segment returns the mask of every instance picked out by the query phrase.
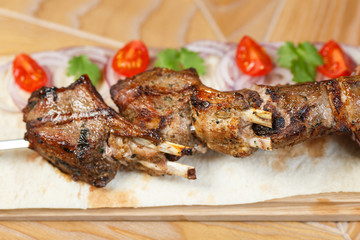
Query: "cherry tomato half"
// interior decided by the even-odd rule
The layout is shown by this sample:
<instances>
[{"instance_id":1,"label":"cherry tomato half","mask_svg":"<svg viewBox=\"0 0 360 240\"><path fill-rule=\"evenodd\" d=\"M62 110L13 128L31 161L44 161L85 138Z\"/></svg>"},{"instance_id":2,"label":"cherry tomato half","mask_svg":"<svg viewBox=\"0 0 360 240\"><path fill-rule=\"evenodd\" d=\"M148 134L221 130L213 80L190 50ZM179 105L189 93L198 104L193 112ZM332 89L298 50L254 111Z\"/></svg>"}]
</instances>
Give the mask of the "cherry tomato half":
<instances>
[{"instance_id":1,"label":"cherry tomato half","mask_svg":"<svg viewBox=\"0 0 360 240\"><path fill-rule=\"evenodd\" d=\"M356 66L355 62L343 51L339 44L332 40L325 44L319 52L322 57L323 57L324 63L323 65L318 67L318 71L324 75L330 78L334 78L342 76L347 76L351 74L354 70Z\"/></svg>"},{"instance_id":2,"label":"cherry tomato half","mask_svg":"<svg viewBox=\"0 0 360 240\"><path fill-rule=\"evenodd\" d=\"M238 66L243 73L253 76L260 76L268 74L273 68L271 59L264 49L256 42L251 38L247 36L244 36L239 43L237 47L236 57L236 61Z\"/></svg>"},{"instance_id":3,"label":"cherry tomato half","mask_svg":"<svg viewBox=\"0 0 360 240\"><path fill-rule=\"evenodd\" d=\"M150 60L148 50L144 43L140 40L136 40L128 43L122 48L117 52L113 59L112 66L115 71L119 74L127 77L131 77L146 70L149 64Z\"/></svg>"},{"instance_id":4,"label":"cherry tomato half","mask_svg":"<svg viewBox=\"0 0 360 240\"><path fill-rule=\"evenodd\" d=\"M47 74L43 68L39 66L37 62L28 55L26 54L20 54L15 57L13 64L13 76L17 85L22 89L29 92L32 92L43 86L45 86L48 80Z\"/></svg>"}]
</instances>

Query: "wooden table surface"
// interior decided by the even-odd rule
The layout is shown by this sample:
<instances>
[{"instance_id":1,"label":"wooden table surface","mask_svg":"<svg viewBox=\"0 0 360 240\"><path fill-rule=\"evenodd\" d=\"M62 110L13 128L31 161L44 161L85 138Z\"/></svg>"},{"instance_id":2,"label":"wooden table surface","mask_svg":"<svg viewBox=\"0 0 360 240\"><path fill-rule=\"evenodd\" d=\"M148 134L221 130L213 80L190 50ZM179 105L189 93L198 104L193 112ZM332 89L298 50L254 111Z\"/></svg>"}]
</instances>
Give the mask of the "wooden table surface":
<instances>
[{"instance_id":1,"label":"wooden table surface","mask_svg":"<svg viewBox=\"0 0 360 240\"><path fill-rule=\"evenodd\" d=\"M168 0L33 0L0 0L0 55L46 50L75 45L102 45L117 48L124 42L134 39L141 39L150 47L178 47L188 42L201 39L207 39L237 42L245 33L260 41L326 41L333 39L347 44L360 45L360 2L356 0L287 0L186 0L180 1ZM360 224L356 222L115 222L21 222L1 221L0 226L0 239L172 239L334 239L360 239Z\"/></svg>"}]
</instances>

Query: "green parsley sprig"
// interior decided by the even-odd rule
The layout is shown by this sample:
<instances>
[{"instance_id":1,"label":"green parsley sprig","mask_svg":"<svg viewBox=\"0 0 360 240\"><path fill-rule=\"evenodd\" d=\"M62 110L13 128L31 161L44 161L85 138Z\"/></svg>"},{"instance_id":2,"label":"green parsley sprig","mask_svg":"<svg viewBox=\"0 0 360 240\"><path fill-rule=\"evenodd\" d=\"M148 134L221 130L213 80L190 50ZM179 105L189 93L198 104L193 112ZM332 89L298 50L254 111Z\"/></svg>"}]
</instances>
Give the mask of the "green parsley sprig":
<instances>
[{"instance_id":1,"label":"green parsley sprig","mask_svg":"<svg viewBox=\"0 0 360 240\"><path fill-rule=\"evenodd\" d=\"M156 68L157 67L162 67L171 69L176 70L180 70L190 68L195 68L198 74L203 76L206 72L206 67L204 63L204 60L200 57L198 53L189 50L185 48L181 48L180 50L172 49L167 49L160 51L157 55L157 59L155 63Z\"/></svg>"},{"instance_id":2,"label":"green parsley sprig","mask_svg":"<svg viewBox=\"0 0 360 240\"><path fill-rule=\"evenodd\" d=\"M322 57L318 52L314 45L308 42L299 43L297 47L291 42L287 42L279 48L278 52L278 56L277 63L282 67L289 68L293 75L293 81L297 83L306 82L314 82L316 75L316 67L324 63Z\"/></svg>"},{"instance_id":3,"label":"green parsley sprig","mask_svg":"<svg viewBox=\"0 0 360 240\"><path fill-rule=\"evenodd\" d=\"M74 76L77 80L81 75L86 74L88 75L91 81L94 86L100 81L101 75L101 71L98 66L90 61L87 56L83 55L78 55L80 56L74 56L71 60L70 58L69 63L67 69L67 76Z\"/></svg>"}]
</instances>

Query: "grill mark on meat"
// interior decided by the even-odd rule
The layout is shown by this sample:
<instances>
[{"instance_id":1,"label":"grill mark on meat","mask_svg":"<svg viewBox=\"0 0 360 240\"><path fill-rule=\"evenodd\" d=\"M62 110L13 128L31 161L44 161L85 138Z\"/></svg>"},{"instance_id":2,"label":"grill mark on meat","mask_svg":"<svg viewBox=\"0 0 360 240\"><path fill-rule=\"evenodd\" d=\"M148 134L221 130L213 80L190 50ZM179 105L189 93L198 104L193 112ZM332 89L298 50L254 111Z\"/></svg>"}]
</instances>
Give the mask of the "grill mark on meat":
<instances>
[{"instance_id":1,"label":"grill mark on meat","mask_svg":"<svg viewBox=\"0 0 360 240\"><path fill-rule=\"evenodd\" d=\"M82 126L82 127L80 130L80 134L78 144L76 148L77 152L77 157L81 162L81 160L86 154L90 146L88 140L88 136L90 136L90 132L89 129L85 128L85 122Z\"/></svg>"},{"instance_id":2,"label":"grill mark on meat","mask_svg":"<svg viewBox=\"0 0 360 240\"><path fill-rule=\"evenodd\" d=\"M278 89L275 87L268 87L270 88L266 88L265 94L270 95L270 96L272 100L272 101L276 102L279 98L279 96L277 94Z\"/></svg>"},{"instance_id":3,"label":"grill mark on meat","mask_svg":"<svg viewBox=\"0 0 360 240\"><path fill-rule=\"evenodd\" d=\"M283 117L275 117L273 123L273 128L276 129L284 128L285 126L285 121Z\"/></svg>"},{"instance_id":4,"label":"grill mark on meat","mask_svg":"<svg viewBox=\"0 0 360 240\"><path fill-rule=\"evenodd\" d=\"M259 108L263 102L258 92L252 90L246 89L244 89L240 92L235 92L233 93L236 99L239 100L243 101L246 100L246 103L250 106L254 108Z\"/></svg>"},{"instance_id":5,"label":"grill mark on meat","mask_svg":"<svg viewBox=\"0 0 360 240\"><path fill-rule=\"evenodd\" d=\"M301 110L297 112L297 118L302 122L304 122L306 119L310 110L310 108L307 104L306 106L300 109Z\"/></svg>"},{"instance_id":6,"label":"grill mark on meat","mask_svg":"<svg viewBox=\"0 0 360 240\"><path fill-rule=\"evenodd\" d=\"M337 114L340 114L340 108L344 107L343 106L343 104L341 100L341 90L338 81L332 80L330 80L327 84L328 90L330 94L331 100L335 109L336 109Z\"/></svg>"},{"instance_id":7,"label":"grill mark on meat","mask_svg":"<svg viewBox=\"0 0 360 240\"><path fill-rule=\"evenodd\" d=\"M54 125L52 126L67 124L73 121L85 120L89 119L98 118L105 118L114 116L114 115L111 110L112 109L96 109L98 110L93 110L91 111L74 113L62 114L55 114L48 116L40 117L33 121L30 121L26 122L29 128L39 127L44 125L45 123L49 126Z\"/></svg>"},{"instance_id":8,"label":"grill mark on meat","mask_svg":"<svg viewBox=\"0 0 360 240\"><path fill-rule=\"evenodd\" d=\"M45 98L52 97L54 102L55 101L57 100L57 95L55 87L51 87L49 88L43 88L40 90L40 94L42 98Z\"/></svg>"},{"instance_id":9,"label":"grill mark on meat","mask_svg":"<svg viewBox=\"0 0 360 240\"><path fill-rule=\"evenodd\" d=\"M200 110L204 110L210 106L210 103L208 101L204 101L200 100L194 95L192 95L191 97L191 101L192 107L193 105L196 109Z\"/></svg>"},{"instance_id":10,"label":"grill mark on meat","mask_svg":"<svg viewBox=\"0 0 360 240\"><path fill-rule=\"evenodd\" d=\"M72 146L66 142L64 141L60 143L60 145L61 149L68 153L72 153L75 151L69 148L73 147ZM41 141L43 142L42 139Z\"/></svg>"},{"instance_id":11,"label":"grill mark on meat","mask_svg":"<svg viewBox=\"0 0 360 240\"><path fill-rule=\"evenodd\" d=\"M28 104L30 110L32 110L34 107L38 102L37 100L33 101L30 101Z\"/></svg>"}]
</instances>

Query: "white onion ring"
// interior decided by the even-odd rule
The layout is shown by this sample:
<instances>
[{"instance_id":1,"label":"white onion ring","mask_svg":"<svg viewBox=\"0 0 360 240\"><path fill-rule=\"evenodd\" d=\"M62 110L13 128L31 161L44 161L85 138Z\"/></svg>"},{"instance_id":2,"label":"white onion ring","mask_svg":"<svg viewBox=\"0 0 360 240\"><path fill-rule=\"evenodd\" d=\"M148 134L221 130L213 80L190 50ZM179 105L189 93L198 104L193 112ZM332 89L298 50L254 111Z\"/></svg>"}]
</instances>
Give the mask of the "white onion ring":
<instances>
[{"instance_id":1,"label":"white onion ring","mask_svg":"<svg viewBox=\"0 0 360 240\"><path fill-rule=\"evenodd\" d=\"M25 107L27 103L26 99L21 96L20 95L19 93L24 91L20 89L16 83L15 82L12 72L12 68L11 66L7 75L7 85L8 91L13 101L20 111ZM29 95L30 97L30 94Z\"/></svg>"},{"instance_id":2,"label":"white onion ring","mask_svg":"<svg viewBox=\"0 0 360 240\"><path fill-rule=\"evenodd\" d=\"M82 47L74 47L63 49L61 51L70 58L81 55L86 55L90 60L96 64L101 68L103 68L110 57L110 56L114 54L114 51L105 48L90 46L84 46Z\"/></svg>"},{"instance_id":3,"label":"white onion ring","mask_svg":"<svg viewBox=\"0 0 360 240\"><path fill-rule=\"evenodd\" d=\"M115 55L113 55L108 61L105 66L104 71L105 79L109 86L110 87L115 84L116 84L118 80L123 80L127 77L117 74L113 69L112 66L112 62Z\"/></svg>"},{"instance_id":4,"label":"white onion ring","mask_svg":"<svg viewBox=\"0 0 360 240\"><path fill-rule=\"evenodd\" d=\"M53 51L50 51L46 52L39 52L31 54L31 56L39 65L46 66L56 66L54 67L62 66L66 66L70 58L67 56L59 52Z\"/></svg>"},{"instance_id":5,"label":"white onion ring","mask_svg":"<svg viewBox=\"0 0 360 240\"><path fill-rule=\"evenodd\" d=\"M0 68L0 73L2 73L6 71L12 66L12 62L8 61L10 62L7 62L1 65Z\"/></svg>"},{"instance_id":6,"label":"white onion ring","mask_svg":"<svg viewBox=\"0 0 360 240\"><path fill-rule=\"evenodd\" d=\"M204 58L210 55L215 55L221 57L232 48L233 44L220 42L208 40L200 40L188 44L184 46L186 48L191 51L197 52L200 56Z\"/></svg>"},{"instance_id":7,"label":"white onion ring","mask_svg":"<svg viewBox=\"0 0 360 240\"><path fill-rule=\"evenodd\" d=\"M277 54L279 47L276 46L278 45L268 43L266 44L261 44L261 45L265 50L266 52L269 56L274 64L275 65L278 55Z\"/></svg>"},{"instance_id":8,"label":"white onion ring","mask_svg":"<svg viewBox=\"0 0 360 240\"><path fill-rule=\"evenodd\" d=\"M235 81L239 76L241 74L234 60L235 60L235 53L236 49L233 49L229 51L220 59L218 66L219 75L223 77L222 78L227 86L233 86Z\"/></svg>"},{"instance_id":9,"label":"white onion ring","mask_svg":"<svg viewBox=\"0 0 360 240\"><path fill-rule=\"evenodd\" d=\"M62 83L63 79L62 78L63 74L60 74L61 77L59 77L59 74L56 74L60 69L62 73L64 72L70 58L61 52L50 51L48 52L40 52L32 54L31 55L32 58L37 61L37 62L46 72L48 77L48 81L46 85L47 87L56 86L60 86L64 85Z\"/></svg>"},{"instance_id":10,"label":"white onion ring","mask_svg":"<svg viewBox=\"0 0 360 240\"><path fill-rule=\"evenodd\" d=\"M108 57L112 56L115 52L114 50L108 48L92 46L80 46L78 47L74 47L64 48L60 50L59 51L63 53L71 58L71 57L80 55L95 56L95 58Z\"/></svg>"}]
</instances>

